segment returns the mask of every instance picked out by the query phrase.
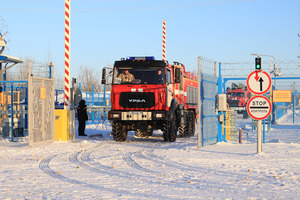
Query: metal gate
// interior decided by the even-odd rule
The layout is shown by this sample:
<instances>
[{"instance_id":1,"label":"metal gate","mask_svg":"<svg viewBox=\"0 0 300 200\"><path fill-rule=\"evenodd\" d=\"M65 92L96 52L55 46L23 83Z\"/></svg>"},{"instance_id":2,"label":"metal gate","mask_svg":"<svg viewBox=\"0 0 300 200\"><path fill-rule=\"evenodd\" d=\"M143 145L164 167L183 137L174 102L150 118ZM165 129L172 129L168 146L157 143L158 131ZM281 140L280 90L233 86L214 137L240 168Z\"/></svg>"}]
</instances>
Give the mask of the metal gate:
<instances>
[{"instance_id":1,"label":"metal gate","mask_svg":"<svg viewBox=\"0 0 300 200\"><path fill-rule=\"evenodd\" d=\"M13 141L16 141L17 138L27 136L27 119L28 115L27 110L27 81L0 81L0 138L9 138Z\"/></svg>"},{"instance_id":2,"label":"metal gate","mask_svg":"<svg viewBox=\"0 0 300 200\"><path fill-rule=\"evenodd\" d=\"M201 102L200 111L200 122L201 146L203 146L218 143L218 116L216 110L216 97L217 93L218 79L216 76L216 62L203 58L198 57L200 76L200 104Z\"/></svg>"},{"instance_id":3,"label":"metal gate","mask_svg":"<svg viewBox=\"0 0 300 200\"><path fill-rule=\"evenodd\" d=\"M44 78L35 77L29 76L28 81L28 108L29 118L28 122L29 142L29 146L32 146L34 144L50 141L54 141L55 137L54 130L54 122L55 124L54 118L55 114L54 113L54 79Z\"/></svg>"}]
</instances>

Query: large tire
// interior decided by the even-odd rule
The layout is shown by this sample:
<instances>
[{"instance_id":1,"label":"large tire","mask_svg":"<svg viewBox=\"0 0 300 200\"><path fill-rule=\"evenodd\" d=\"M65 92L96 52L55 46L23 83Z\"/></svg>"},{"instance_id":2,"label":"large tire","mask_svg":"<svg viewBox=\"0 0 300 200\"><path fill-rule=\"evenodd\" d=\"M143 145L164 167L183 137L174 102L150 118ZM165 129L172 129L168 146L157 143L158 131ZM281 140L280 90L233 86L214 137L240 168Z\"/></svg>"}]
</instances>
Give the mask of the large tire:
<instances>
[{"instance_id":1,"label":"large tire","mask_svg":"<svg viewBox=\"0 0 300 200\"><path fill-rule=\"evenodd\" d=\"M153 128L151 127L152 128L148 128L146 131L146 136L152 136L153 132Z\"/></svg>"},{"instance_id":2,"label":"large tire","mask_svg":"<svg viewBox=\"0 0 300 200\"><path fill-rule=\"evenodd\" d=\"M179 128L179 137L188 137L188 116L187 112L184 112L183 121L180 123Z\"/></svg>"},{"instance_id":3,"label":"large tire","mask_svg":"<svg viewBox=\"0 0 300 200\"><path fill-rule=\"evenodd\" d=\"M188 114L188 137L193 136L194 136L195 132L195 115L193 111L190 111Z\"/></svg>"},{"instance_id":4,"label":"large tire","mask_svg":"<svg viewBox=\"0 0 300 200\"><path fill-rule=\"evenodd\" d=\"M146 131L142 131L139 129L138 128L135 132L135 137L142 138L143 137L152 136L153 132L153 129L149 124L148 127Z\"/></svg>"},{"instance_id":5,"label":"large tire","mask_svg":"<svg viewBox=\"0 0 300 200\"><path fill-rule=\"evenodd\" d=\"M126 141L127 137L127 129L126 125L125 125L120 122L113 122L112 127L112 132L114 140L119 142Z\"/></svg>"},{"instance_id":6,"label":"large tire","mask_svg":"<svg viewBox=\"0 0 300 200\"><path fill-rule=\"evenodd\" d=\"M169 121L165 121L163 125L163 137L165 142L172 142L176 141L177 136L177 132L178 128L176 124L176 121L175 120L171 120Z\"/></svg>"},{"instance_id":7,"label":"large tire","mask_svg":"<svg viewBox=\"0 0 300 200\"><path fill-rule=\"evenodd\" d=\"M138 128L135 132L135 137L142 138L140 137L145 137L145 132L144 132L139 129Z\"/></svg>"}]
</instances>

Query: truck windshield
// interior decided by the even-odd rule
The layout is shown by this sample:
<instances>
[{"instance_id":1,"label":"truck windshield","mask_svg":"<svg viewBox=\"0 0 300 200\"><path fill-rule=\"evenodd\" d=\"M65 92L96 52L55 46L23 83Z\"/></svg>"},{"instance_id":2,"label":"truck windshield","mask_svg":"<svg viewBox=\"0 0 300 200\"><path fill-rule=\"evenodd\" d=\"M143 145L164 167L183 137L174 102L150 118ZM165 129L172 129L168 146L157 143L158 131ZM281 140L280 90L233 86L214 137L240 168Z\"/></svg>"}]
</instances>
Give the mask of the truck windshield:
<instances>
[{"instance_id":1,"label":"truck windshield","mask_svg":"<svg viewBox=\"0 0 300 200\"><path fill-rule=\"evenodd\" d=\"M237 92L236 95L238 97L244 97L245 95L245 93L243 93Z\"/></svg>"},{"instance_id":2,"label":"truck windshield","mask_svg":"<svg viewBox=\"0 0 300 200\"><path fill-rule=\"evenodd\" d=\"M128 68L130 67L125 68L119 67L115 67L114 70L113 84L164 84L165 82L165 68L159 67L148 67L150 68L144 67L138 67Z\"/></svg>"}]
</instances>

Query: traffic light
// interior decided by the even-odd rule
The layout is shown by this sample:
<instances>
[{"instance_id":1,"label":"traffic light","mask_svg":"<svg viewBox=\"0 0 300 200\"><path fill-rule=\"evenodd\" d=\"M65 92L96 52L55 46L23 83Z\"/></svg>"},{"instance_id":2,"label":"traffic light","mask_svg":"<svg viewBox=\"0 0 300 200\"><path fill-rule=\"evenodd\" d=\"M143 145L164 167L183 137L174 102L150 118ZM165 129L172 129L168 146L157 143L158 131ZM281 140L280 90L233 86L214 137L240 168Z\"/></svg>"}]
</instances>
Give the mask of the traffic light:
<instances>
[{"instance_id":1,"label":"traffic light","mask_svg":"<svg viewBox=\"0 0 300 200\"><path fill-rule=\"evenodd\" d=\"M257 70L261 70L261 57L256 57L255 60L255 69Z\"/></svg>"}]
</instances>

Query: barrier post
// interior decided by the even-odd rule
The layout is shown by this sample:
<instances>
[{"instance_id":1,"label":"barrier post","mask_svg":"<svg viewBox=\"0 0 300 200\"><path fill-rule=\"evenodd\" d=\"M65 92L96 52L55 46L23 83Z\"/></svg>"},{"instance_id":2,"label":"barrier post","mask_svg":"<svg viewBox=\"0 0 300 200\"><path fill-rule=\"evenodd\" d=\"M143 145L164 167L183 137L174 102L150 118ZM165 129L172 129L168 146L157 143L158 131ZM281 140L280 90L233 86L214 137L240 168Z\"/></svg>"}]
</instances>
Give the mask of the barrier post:
<instances>
[{"instance_id":1,"label":"barrier post","mask_svg":"<svg viewBox=\"0 0 300 200\"><path fill-rule=\"evenodd\" d=\"M239 143L242 143L242 128L240 128L239 131Z\"/></svg>"},{"instance_id":2,"label":"barrier post","mask_svg":"<svg viewBox=\"0 0 300 200\"><path fill-rule=\"evenodd\" d=\"M70 8L71 0L65 0L65 85L64 90L65 98L64 109L70 110Z\"/></svg>"},{"instance_id":3,"label":"barrier post","mask_svg":"<svg viewBox=\"0 0 300 200\"><path fill-rule=\"evenodd\" d=\"M162 54L162 60L165 61L165 58L166 54L165 56L166 51L165 53L166 45L166 20L163 20L163 39Z\"/></svg>"}]
</instances>

